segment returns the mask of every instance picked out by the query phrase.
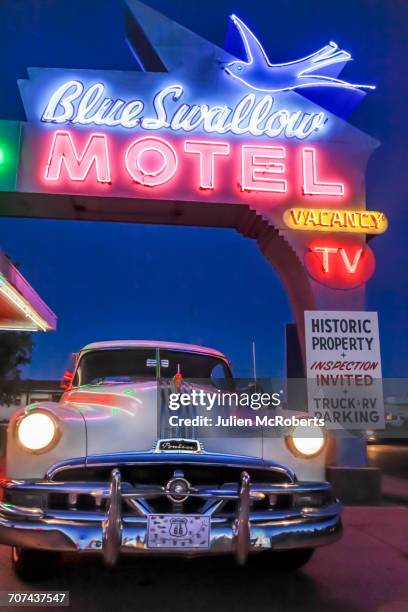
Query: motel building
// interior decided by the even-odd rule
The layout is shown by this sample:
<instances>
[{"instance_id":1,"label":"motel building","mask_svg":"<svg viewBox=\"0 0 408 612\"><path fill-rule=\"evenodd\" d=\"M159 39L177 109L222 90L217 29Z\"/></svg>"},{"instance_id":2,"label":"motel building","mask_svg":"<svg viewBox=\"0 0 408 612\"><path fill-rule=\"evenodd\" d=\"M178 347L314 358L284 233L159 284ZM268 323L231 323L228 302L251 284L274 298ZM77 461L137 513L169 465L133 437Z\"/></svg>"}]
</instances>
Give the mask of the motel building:
<instances>
[{"instance_id":1,"label":"motel building","mask_svg":"<svg viewBox=\"0 0 408 612\"><path fill-rule=\"evenodd\" d=\"M366 312L366 286L375 271L375 257L367 239L380 240L387 227L386 211L371 210L366 200L365 177L371 154L381 144L348 121L357 104L369 105L373 85L364 81L364 65L358 85L344 79L341 72L352 56L332 42L312 56L323 76L312 84L306 75L310 58L302 59L304 72L291 73L281 65L274 65L274 74L266 72L263 47L247 25L232 15L233 32L223 49L136 0L125 0L126 38L142 69L131 72L72 69L27 67L26 77L18 82L27 120L23 121L0 121L0 146L3 152L0 165L0 215L14 217L83 220L230 228L255 242L280 279L289 300L293 322L287 330L287 376L305 379L305 399L309 413L326 418L334 430L352 430L349 436L336 436L327 477L355 488L368 478L373 497L379 493L379 477L366 468L365 430L382 429L384 422L381 364L377 312ZM44 332L55 329L56 317L4 256L1 261L0 312L2 329L27 329Z\"/></svg>"}]
</instances>

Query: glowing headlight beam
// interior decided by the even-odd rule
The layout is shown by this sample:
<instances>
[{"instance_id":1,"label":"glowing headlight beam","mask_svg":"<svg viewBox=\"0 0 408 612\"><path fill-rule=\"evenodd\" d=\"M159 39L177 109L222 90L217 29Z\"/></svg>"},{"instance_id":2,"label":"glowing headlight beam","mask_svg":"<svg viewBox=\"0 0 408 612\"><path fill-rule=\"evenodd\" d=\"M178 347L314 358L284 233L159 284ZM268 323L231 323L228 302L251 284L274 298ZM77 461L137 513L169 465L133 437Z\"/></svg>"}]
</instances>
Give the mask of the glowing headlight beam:
<instances>
[{"instance_id":1,"label":"glowing headlight beam","mask_svg":"<svg viewBox=\"0 0 408 612\"><path fill-rule=\"evenodd\" d=\"M56 442L58 431L57 425L52 417L44 412L34 411L27 414L20 419L16 426L16 430L17 438L21 446L26 450L33 452L39 452L44 451L51 447Z\"/></svg>"},{"instance_id":2,"label":"glowing headlight beam","mask_svg":"<svg viewBox=\"0 0 408 612\"><path fill-rule=\"evenodd\" d=\"M289 443L292 450L305 457L311 457L320 453L324 447L326 438L324 432L320 427L311 425L313 426L296 426L289 437Z\"/></svg>"}]
</instances>

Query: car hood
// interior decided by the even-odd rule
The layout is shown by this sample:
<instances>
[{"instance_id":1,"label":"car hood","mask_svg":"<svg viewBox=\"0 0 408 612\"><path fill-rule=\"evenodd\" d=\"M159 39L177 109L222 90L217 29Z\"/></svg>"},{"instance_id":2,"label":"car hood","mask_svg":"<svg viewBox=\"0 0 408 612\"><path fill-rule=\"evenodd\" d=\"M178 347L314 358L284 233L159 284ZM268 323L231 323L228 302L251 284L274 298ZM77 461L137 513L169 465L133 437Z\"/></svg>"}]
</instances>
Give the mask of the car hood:
<instances>
[{"instance_id":1,"label":"car hood","mask_svg":"<svg viewBox=\"0 0 408 612\"><path fill-rule=\"evenodd\" d=\"M241 455L244 441L245 454L255 457L262 457L262 437L241 437L229 436L221 430L216 437L214 427L210 430L201 428L198 433L194 428L184 426L174 427L169 426L169 414L175 414L179 417L193 418L197 413L197 409L193 407L180 408L177 412L171 413L167 410L169 394L178 390L173 384L153 381L126 384L106 384L80 387L66 392L60 401L65 405L80 410L86 422L87 438L87 455L113 453L147 451L155 447L159 439L176 438L190 438L199 439L203 447L209 452L221 452ZM204 385L188 385L189 389L195 388L202 389Z\"/></svg>"}]
</instances>

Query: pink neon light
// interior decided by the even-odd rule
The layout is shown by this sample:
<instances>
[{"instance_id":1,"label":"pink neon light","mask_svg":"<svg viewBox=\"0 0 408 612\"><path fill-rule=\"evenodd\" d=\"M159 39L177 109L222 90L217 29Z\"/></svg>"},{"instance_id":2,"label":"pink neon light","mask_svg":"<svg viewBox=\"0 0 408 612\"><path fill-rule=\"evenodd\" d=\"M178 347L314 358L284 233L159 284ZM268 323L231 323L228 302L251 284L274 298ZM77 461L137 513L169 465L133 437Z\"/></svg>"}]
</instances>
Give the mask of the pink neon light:
<instances>
[{"instance_id":1,"label":"pink neon light","mask_svg":"<svg viewBox=\"0 0 408 612\"><path fill-rule=\"evenodd\" d=\"M131 143L125 154L125 160L126 168L130 176L137 182L146 186L157 186L166 183L172 178L176 171L178 166L178 158L175 149L166 141L156 137L145 137L137 140ZM148 152L156 152L161 156L162 160L161 165L154 170L150 169L143 165L143 156Z\"/></svg>"},{"instance_id":2,"label":"pink neon light","mask_svg":"<svg viewBox=\"0 0 408 612\"><path fill-rule=\"evenodd\" d=\"M316 160L316 150L313 148L303 148L302 153L303 179L303 191L305 195L316 195L339 196L343 196L345 191L343 183L325 182L319 181L317 177Z\"/></svg>"},{"instance_id":3,"label":"pink neon light","mask_svg":"<svg viewBox=\"0 0 408 612\"><path fill-rule=\"evenodd\" d=\"M214 189L215 172L214 169L216 155L228 155L230 150L229 144L222 142L203 141L193 140L195 141L187 140L184 143L184 151L187 153L199 154L200 158L200 187L204 189Z\"/></svg>"},{"instance_id":4,"label":"pink neon light","mask_svg":"<svg viewBox=\"0 0 408 612\"><path fill-rule=\"evenodd\" d=\"M70 132L66 131L56 131L54 135L49 157L46 168L44 178L49 181L58 181L61 177L63 161L69 177L71 181L85 181L92 167L95 166L96 172L96 180L101 183L107 183L111 182L108 152L108 148L106 135L102 134L92 133L89 138L83 150L82 154L78 155Z\"/></svg>"},{"instance_id":5,"label":"pink neon light","mask_svg":"<svg viewBox=\"0 0 408 612\"><path fill-rule=\"evenodd\" d=\"M274 177L272 176L277 174L283 174L285 170L285 164L275 160L285 158L286 152L284 147L276 146L260 146L242 145L241 190L276 192L283 193L287 191L287 180Z\"/></svg>"}]
</instances>

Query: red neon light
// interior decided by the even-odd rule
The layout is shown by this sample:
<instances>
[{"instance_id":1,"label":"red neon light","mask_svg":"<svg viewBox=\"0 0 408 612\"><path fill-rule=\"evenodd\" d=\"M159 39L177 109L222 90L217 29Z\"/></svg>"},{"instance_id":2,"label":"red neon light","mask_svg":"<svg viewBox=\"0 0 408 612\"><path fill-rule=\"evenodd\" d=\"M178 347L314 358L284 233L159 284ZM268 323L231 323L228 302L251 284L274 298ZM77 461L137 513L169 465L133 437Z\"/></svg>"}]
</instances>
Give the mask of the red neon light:
<instances>
[{"instance_id":1,"label":"red neon light","mask_svg":"<svg viewBox=\"0 0 408 612\"><path fill-rule=\"evenodd\" d=\"M339 249L336 247L317 247L319 246L310 249L314 252L317 253L322 253L322 265L324 273L330 273L330 269L329 254L334 253L338 253Z\"/></svg>"},{"instance_id":2,"label":"red neon light","mask_svg":"<svg viewBox=\"0 0 408 612\"><path fill-rule=\"evenodd\" d=\"M149 136L133 139L126 134L113 131L107 134L76 132L73 128L71 132L57 130L49 140L49 131L42 133L45 148L44 153L40 142L33 138L32 145L38 152L38 166L30 170L43 191L58 191L66 193L100 193L103 183L103 195L133 197L140 193L147 197L154 197L158 190L164 199L213 201L216 197L226 202L259 201L267 210L288 200L291 196L300 198L303 189L310 192L312 184L318 187L317 200L322 194L331 195L343 190L343 184L323 182L316 177L326 173L320 167L326 168L325 151L301 146L283 146L244 144L234 141L201 140ZM344 264L353 267L354 259L347 253L343 256ZM156 190L149 196L146 187L156 187ZM316 160L319 165L316 172Z\"/></svg>"},{"instance_id":3,"label":"red neon light","mask_svg":"<svg viewBox=\"0 0 408 612\"><path fill-rule=\"evenodd\" d=\"M79 156L76 150L70 132L66 131L57 131L54 135L49 157L44 176L45 180L52 181L56 181L61 178L63 162L70 180L75 181L85 181L93 166L96 171L96 181L103 183L108 183L111 181L108 152L107 140L106 135L93 133L90 136L81 154Z\"/></svg>"},{"instance_id":4,"label":"red neon light","mask_svg":"<svg viewBox=\"0 0 408 612\"><path fill-rule=\"evenodd\" d=\"M310 249L316 253L322 252L322 261L323 271L329 275L331 267L330 264L329 254L339 254L344 264L346 271L351 274L356 274L358 264L361 258L363 252L363 248L358 248L355 252L354 257L352 262L350 261L349 256L345 248L329 247L315 247Z\"/></svg>"},{"instance_id":5,"label":"red neon light","mask_svg":"<svg viewBox=\"0 0 408 612\"><path fill-rule=\"evenodd\" d=\"M316 150L313 148L303 148L302 153L303 181L303 191L305 195L343 196L345 191L343 183L325 182L319 181L317 177L316 160Z\"/></svg>"},{"instance_id":6,"label":"red neon light","mask_svg":"<svg viewBox=\"0 0 408 612\"><path fill-rule=\"evenodd\" d=\"M355 274L357 270L357 267L360 261L363 250L362 248L356 250L354 257L353 262L350 261L347 252L344 248L338 249L342 258L347 272L351 274Z\"/></svg>"},{"instance_id":7,"label":"red neon light","mask_svg":"<svg viewBox=\"0 0 408 612\"><path fill-rule=\"evenodd\" d=\"M175 149L166 141L156 137L147 137L134 141L127 150L125 156L125 162L127 170L132 179L143 185L150 186L150 187L164 184L170 180L176 172L178 165L178 158ZM157 166L157 153L161 159Z\"/></svg>"},{"instance_id":8,"label":"red neon light","mask_svg":"<svg viewBox=\"0 0 408 612\"><path fill-rule=\"evenodd\" d=\"M316 280L333 288L344 289L349 289L354 288L366 282L373 274L375 267L375 261L374 256L370 248L362 242L356 242L351 239L347 240L336 240L330 239L324 240L322 238L311 243L305 256L305 265L310 275Z\"/></svg>"},{"instance_id":9,"label":"red neon light","mask_svg":"<svg viewBox=\"0 0 408 612\"><path fill-rule=\"evenodd\" d=\"M214 174L215 155L229 155L230 148L228 143L221 142L201 141L192 141L188 140L184 142L184 151L187 153L199 154L200 158L200 187L204 189L214 189Z\"/></svg>"},{"instance_id":10,"label":"red neon light","mask_svg":"<svg viewBox=\"0 0 408 612\"><path fill-rule=\"evenodd\" d=\"M278 178L273 175L279 174L283 174L285 170L285 164L275 161L278 159L284 159L286 155L285 148L278 146L258 146L242 145L242 171L241 190L275 192L282 193L287 191L287 180Z\"/></svg>"}]
</instances>

